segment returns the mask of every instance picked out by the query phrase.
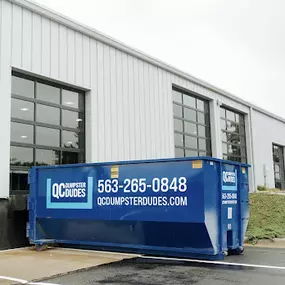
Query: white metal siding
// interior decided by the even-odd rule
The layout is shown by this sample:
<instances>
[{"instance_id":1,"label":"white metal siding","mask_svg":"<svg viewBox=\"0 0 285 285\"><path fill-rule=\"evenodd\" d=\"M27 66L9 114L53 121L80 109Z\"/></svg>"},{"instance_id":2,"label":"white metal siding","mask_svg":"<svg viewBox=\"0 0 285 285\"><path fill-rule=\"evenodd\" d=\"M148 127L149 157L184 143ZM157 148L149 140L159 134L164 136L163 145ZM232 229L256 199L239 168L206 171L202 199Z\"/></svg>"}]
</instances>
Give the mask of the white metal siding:
<instances>
[{"instance_id":1,"label":"white metal siding","mask_svg":"<svg viewBox=\"0 0 285 285\"><path fill-rule=\"evenodd\" d=\"M68 66L67 61L68 63L68 54L67 49L68 51L68 46L67 35L68 37L67 29L65 26L59 25L59 44L58 42L59 48L59 77L61 80L66 82L67 80Z\"/></svg>"},{"instance_id":2,"label":"white metal siding","mask_svg":"<svg viewBox=\"0 0 285 285\"><path fill-rule=\"evenodd\" d=\"M62 81L85 88L90 88L90 38L80 33L65 27L51 20L3 0L1 2L3 7L1 16L2 22L2 30L4 29L12 36L11 45L11 66L41 75L53 79ZM5 11L9 11L4 18Z\"/></svg>"},{"instance_id":3,"label":"white metal siding","mask_svg":"<svg viewBox=\"0 0 285 285\"><path fill-rule=\"evenodd\" d=\"M9 152L10 136L10 127L11 67L52 80L68 84L86 90L86 148L88 162L174 157L173 119L172 108L172 84L178 85L212 100L212 104L216 104L218 98L224 103L242 111L248 114L248 107L241 103L229 99L205 87L180 77L145 60L110 46L91 37L55 21L4 0L0 0L0 73L0 88L1 104L6 107L1 115L3 127L0 143L0 149L4 149L0 166L0 197L7 197L9 186ZM212 138L215 142L220 134L219 127L219 108L215 106L213 117L217 119ZM214 152L219 158L221 154L218 147Z\"/></svg>"},{"instance_id":4,"label":"white metal siding","mask_svg":"<svg viewBox=\"0 0 285 285\"><path fill-rule=\"evenodd\" d=\"M274 143L285 147L285 127L284 123L273 119L257 111L253 111L252 116L252 134L254 149L254 165L255 169L256 185L264 185L264 164L268 170L266 180L268 187L275 187L274 178L273 160L272 145Z\"/></svg>"},{"instance_id":5,"label":"white metal siding","mask_svg":"<svg viewBox=\"0 0 285 285\"><path fill-rule=\"evenodd\" d=\"M0 198L4 198L8 197L9 193L9 177L10 157L9 153L10 145L10 106L11 102L10 98L11 82L10 70L11 60L11 53L12 49L11 45L12 39L11 37L12 35L11 31L12 27L11 15L12 13L11 6L8 2L1 0L0 3L0 71L0 98L2 107L1 114L1 123L0 148L1 152L0 175Z\"/></svg>"},{"instance_id":6,"label":"white metal siding","mask_svg":"<svg viewBox=\"0 0 285 285\"><path fill-rule=\"evenodd\" d=\"M50 39L51 37L50 44L50 49L51 47L50 54L50 67L51 73L50 71L50 76L54 78L59 78L59 52L60 48L59 43L59 25L55 22L52 21L50 25Z\"/></svg>"},{"instance_id":7,"label":"white metal siding","mask_svg":"<svg viewBox=\"0 0 285 285\"><path fill-rule=\"evenodd\" d=\"M32 37L31 58L31 71L37 74L41 74L42 72L42 59L41 61L42 55L42 39L41 41L42 35L42 19L39 15L32 13ZM25 56L29 56L28 54Z\"/></svg>"}]
</instances>

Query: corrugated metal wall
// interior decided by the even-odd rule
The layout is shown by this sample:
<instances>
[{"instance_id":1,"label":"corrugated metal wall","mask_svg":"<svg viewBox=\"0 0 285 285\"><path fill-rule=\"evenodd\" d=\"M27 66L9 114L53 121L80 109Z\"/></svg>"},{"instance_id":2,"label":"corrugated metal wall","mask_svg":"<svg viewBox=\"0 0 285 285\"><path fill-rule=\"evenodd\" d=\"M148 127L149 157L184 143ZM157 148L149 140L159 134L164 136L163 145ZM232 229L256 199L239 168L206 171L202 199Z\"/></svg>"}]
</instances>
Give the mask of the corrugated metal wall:
<instances>
[{"instance_id":1,"label":"corrugated metal wall","mask_svg":"<svg viewBox=\"0 0 285 285\"><path fill-rule=\"evenodd\" d=\"M170 114L172 111L170 103L171 93L170 76L166 72L140 60L88 37L82 34L6 1L1 0L2 10L2 43L10 40L10 63L12 67L21 69L50 78L91 90L89 95L93 97L89 100L92 106L92 110L95 114L91 122L95 140L92 144L92 160L130 159L139 158L164 157L172 155L172 123Z\"/></svg>"},{"instance_id":2,"label":"corrugated metal wall","mask_svg":"<svg viewBox=\"0 0 285 285\"><path fill-rule=\"evenodd\" d=\"M10 23L3 22L3 28L7 29L7 33L10 32L12 36L11 43L11 66L27 70L32 72L80 86L90 87L90 41L89 37L83 35L29 11L18 6L2 0L3 12L8 14L11 19Z\"/></svg>"},{"instance_id":3,"label":"corrugated metal wall","mask_svg":"<svg viewBox=\"0 0 285 285\"><path fill-rule=\"evenodd\" d=\"M89 112L90 119L88 129L91 130L92 144L89 148L89 160L96 161L169 157L173 156L173 133L171 95L171 84L175 83L201 94L213 98L213 92L182 79L139 59L127 54L50 20L4 0L1 0L2 12L2 44L10 40L10 63L12 67L21 69L56 80L91 90L87 95L91 108Z\"/></svg>"},{"instance_id":4,"label":"corrugated metal wall","mask_svg":"<svg viewBox=\"0 0 285 285\"><path fill-rule=\"evenodd\" d=\"M268 187L273 188L275 187L274 173L273 156L272 145L273 143L281 146L285 146L285 130L284 123L273 119L261 113L254 110L252 114L253 135L254 153L256 154L254 158L254 164L256 180L256 185L262 185L266 182ZM267 173L264 172L264 166L268 169ZM266 174L266 179L265 180L264 174Z\"/></svg>"},{"instance_id":5,"label":"corrugated metal wall","mask_svg":"<svg viewBox=\"0 0 285 285\"><path fill-rule=\"evenodd\" d=\"M172 136L172 118L171 91L171 85L168 74L162 70L113 48L96 41L92 39L91 58L91 92L89 100L92 107L93 119L88 122L92 122L92 159L102 161L107 160L122 160L165 157L173 155Z\"/></svg>"},{"instance_id":6,"label":"corrugated metal wall","mask_svg":"<svg viewBox=\"0 0 285 285\"><path fill-rule=\"evenodd\" d=\"M87 161L99 161L174 157L174 146L172 108L172 83L176 84L200 94L210 99L215 99L219 98L227 104L236 104L206 88L181 78L151 64L96 40L51 20L5 0L0 0L0 98L6 109L1 115L2 121L5 126L1 134L0 149L9 149L10 139L10 101L11 85L10 81L11 67L23 70L30 73L75 86L87 90L86 97L87 130L86 134L87 148ZM4 152L0 168L1 191L8 195L9 152ZM239 103L240 108L245 112L248 108ZM219 121L215 126L219 130ZM220 118L217 112L216 119ZM0 197L4 195L0 191Z\"/></svg>"}]
</instances>

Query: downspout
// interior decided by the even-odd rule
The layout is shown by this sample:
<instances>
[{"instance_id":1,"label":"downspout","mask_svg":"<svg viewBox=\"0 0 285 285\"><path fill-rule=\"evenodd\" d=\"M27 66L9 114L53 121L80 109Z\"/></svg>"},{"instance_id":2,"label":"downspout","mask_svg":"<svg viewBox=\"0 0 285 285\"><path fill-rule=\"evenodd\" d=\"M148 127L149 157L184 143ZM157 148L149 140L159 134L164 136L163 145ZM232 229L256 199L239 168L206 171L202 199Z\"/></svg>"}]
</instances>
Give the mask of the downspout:
<instances>
[{"instance_id":1,"label":"downspout","mask_svg":"<svg viewBox=\"0 0 285 285\"><path fill-rule=\"evenodd\" d=\"M253 179L252 177L253 187L254 191L252 192L256 192L256 186L255 179L256 175L254 163L255 163L254 149L253 144L253 135L252 118L252 113L253 109L251 105L249 111L250 121L250 125L249 123L250 129L250 141L251 153L252 163L252 167Z\"/></svg>"}]
</instances>

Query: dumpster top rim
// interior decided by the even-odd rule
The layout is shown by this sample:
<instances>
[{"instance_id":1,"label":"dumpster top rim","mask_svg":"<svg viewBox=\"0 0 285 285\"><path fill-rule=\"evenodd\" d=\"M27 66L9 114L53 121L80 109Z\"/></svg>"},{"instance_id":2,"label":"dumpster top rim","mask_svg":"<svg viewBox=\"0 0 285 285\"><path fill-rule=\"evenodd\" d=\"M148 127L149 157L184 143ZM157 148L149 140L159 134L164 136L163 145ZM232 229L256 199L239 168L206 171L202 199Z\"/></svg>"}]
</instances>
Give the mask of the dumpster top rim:
<instances>
[{"instance_id":1,"label":"dumpster top rim","mask_svg":"<svg viewBox=\"0 0 285 285\"><path fill-rule=\"evenodd\" d=\"M141 160L134 160L122 161L100 162L89 163L71 164L60 165L38 166L32 166L31 169L45 169L66 168L70 168L94 166L102 166L121 165L135 164L146 163L169 162L188 161L194 161L198 160L207 161L213 161L222 163L227 164L235 165L245 167L251 167L251 165L234 161L220 159L207 156L200 156L198 157L194 157L172 158L155 159Z\"/></svg>"}]
</instances>

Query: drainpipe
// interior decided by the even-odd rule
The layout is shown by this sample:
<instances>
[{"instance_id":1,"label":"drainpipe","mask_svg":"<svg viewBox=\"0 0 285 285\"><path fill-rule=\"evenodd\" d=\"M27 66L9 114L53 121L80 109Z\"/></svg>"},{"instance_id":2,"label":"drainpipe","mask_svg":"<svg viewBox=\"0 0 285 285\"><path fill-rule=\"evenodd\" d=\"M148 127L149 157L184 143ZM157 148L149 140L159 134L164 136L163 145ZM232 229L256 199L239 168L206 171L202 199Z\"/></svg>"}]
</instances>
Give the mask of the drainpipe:
<instances>
[{"instance_id":1,"label":"drainpipe","mask_svg":"<svg viewBox=\"0 0 285 285\"><path fill-rule=\"evenodd\" d=\"M249 127L250 135L250 145L251 151L252 165L252 169L253 177L252 179L254 192L255 192L257 188L256 187L255 179L256 175L254 163L255 163L254 149L253 144L253 135L252 118L252 113L253 109L250 105L249 115L250 121Z\"/></svg>"}]
</instances>

